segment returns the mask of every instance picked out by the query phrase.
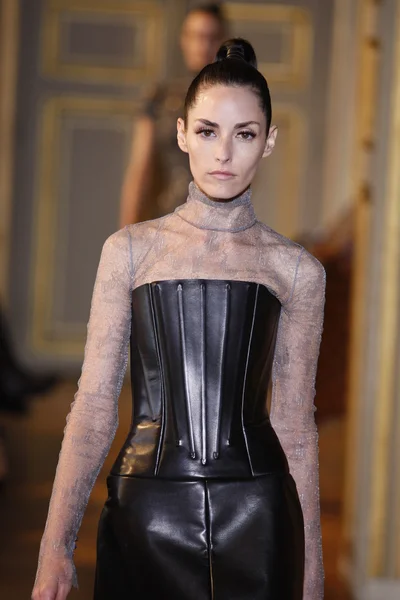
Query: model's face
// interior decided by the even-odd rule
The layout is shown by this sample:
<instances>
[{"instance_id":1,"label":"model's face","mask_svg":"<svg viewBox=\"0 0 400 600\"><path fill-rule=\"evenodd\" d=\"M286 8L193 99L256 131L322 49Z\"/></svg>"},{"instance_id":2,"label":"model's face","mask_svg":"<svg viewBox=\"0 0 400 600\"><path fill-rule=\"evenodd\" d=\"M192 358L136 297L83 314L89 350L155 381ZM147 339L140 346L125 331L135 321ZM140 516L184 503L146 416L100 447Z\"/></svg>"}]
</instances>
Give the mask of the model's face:
<instances>
[{"instance_id":1,"label":"model's face","mask_svg":"<svg viewBox=\"0 0 400 600\"><path fill-rule=\"evenodd\" d=\"M195 182L209 197L222 200L228 200L242 193L252 182L261 158L269 155L274 147L277 131L276 127L271 127L267 138L266 133L266 118L259 104L259 99L251 89L243 87L214 86L199 92L196 103L189 111L187 123L178 118L178 142L181 149L189 154L190 168Z\"/></svg>"},{"instance_id":2,"label":"model's face","mask_svg":"<svg viewBox=\"0 0 400 600\"><path fill-rule=\"evenodd\" d=\"M181 36L181 47L185 63L189 71L196 73L200 71L204 66L212 62L222 42L222 33L220 24L216 18L211 15L200 12L195 12L188 15L183 24Z\"/></svg>"}]
</instances>

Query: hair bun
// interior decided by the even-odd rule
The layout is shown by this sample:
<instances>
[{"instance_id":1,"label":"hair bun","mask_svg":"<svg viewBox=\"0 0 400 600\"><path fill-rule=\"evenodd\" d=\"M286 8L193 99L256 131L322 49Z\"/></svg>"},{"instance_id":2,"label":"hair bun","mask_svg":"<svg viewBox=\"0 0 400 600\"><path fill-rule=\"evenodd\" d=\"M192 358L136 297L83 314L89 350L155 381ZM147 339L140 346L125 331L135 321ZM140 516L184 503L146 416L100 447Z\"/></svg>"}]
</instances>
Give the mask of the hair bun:
<instances>
[{"instance_id":1,"label":"hair bun","mask_svg":"<svg viewBox=\"0 0 400 600\"><path fill-rule=\"evenodd\" d=\"M241 60L251 65L252 67L257 68L257 59L252 45L246 40L242 38L233 38L226 41L219 49L216 56L215 62L217 62L228 59Z\"/></svg>"}]
</instances>

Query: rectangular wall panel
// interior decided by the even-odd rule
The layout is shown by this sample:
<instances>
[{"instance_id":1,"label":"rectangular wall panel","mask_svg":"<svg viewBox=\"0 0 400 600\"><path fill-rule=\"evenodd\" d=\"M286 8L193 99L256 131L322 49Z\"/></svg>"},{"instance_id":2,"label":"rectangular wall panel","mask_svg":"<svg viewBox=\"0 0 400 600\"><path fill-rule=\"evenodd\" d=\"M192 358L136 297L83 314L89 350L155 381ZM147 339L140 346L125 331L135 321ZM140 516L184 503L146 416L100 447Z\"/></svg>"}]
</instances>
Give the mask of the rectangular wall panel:
<instances>
[{"instance_id":1,"label":"rectangular wall panel","mask_svg":"<svg viewBox=\"0 0 400 600\"><path fill-rule=\"evenodd\" d=\"M91 0L44 0L46 4L42 17L41 68L44 77L77 81L83 80L98 83L109 83L130 84L158 78L162 70L163 57L162 51L164 31L162 24L164 14L159 2L124 2L120 0L104 2L95 2Z\"/></svg>"},{"instance_id":2,"label":"rectangular wall panel","mask_svg":"<svg viewBox=\"0 0 400 600\"><path fill-rule=\"evenodd\" d=\"M41 160L37 189L37 215L34 237L35 254L32 333L32 343L36 350L75 355L81 355L85 334L91 295L102 245L107 237L118 229L119 199L122 179L130 144L135 105L124 101L69 97L62 96L49 99L43 106L39 152Z\"/></svg>"},{"instance_id":3,"label":"rectangular wall panel","mask_svg":"<svg viewBox=\"0 0 400 600\"><path fill-rule=\"evenodd\" d=\"M264 4L227 2L225 10L229 20L230 34L234 37L242 37L250 40L255 49L259 63L258 68L266 77L269 83L292 90L303 89L308 85L311 69L313 42L313 30L312 13L304 7L264 3Z\"/></svg>"}]
</instances>

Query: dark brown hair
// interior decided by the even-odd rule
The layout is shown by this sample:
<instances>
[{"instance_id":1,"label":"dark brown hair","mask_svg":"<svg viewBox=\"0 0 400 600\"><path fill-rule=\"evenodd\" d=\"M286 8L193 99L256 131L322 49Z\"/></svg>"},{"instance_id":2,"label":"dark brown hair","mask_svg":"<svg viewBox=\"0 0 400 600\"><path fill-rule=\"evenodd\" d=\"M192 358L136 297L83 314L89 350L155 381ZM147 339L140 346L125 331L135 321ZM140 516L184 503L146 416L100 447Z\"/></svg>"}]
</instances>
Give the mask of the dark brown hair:
<instances>
[{"instance_id":1,"label":"dark brown hair","mask_svg":"<svg viewBox=\"0 0 400 600\"><path fill-rule=\"evenodd\" d=\"M197 95L201 89L219 85L238 87L247 87L254 91L258 97L261 108L266 116L267 126L267 136L271 124L272 114L271 97L266 79L257 69L257 59L252 45L247 41L241 38L234 38L227 41L221 46L213 63L206 65L194 79L188 89L184 105L184 120L187 124L188 111L196 103Z\"/></svg>"}]
</instances>

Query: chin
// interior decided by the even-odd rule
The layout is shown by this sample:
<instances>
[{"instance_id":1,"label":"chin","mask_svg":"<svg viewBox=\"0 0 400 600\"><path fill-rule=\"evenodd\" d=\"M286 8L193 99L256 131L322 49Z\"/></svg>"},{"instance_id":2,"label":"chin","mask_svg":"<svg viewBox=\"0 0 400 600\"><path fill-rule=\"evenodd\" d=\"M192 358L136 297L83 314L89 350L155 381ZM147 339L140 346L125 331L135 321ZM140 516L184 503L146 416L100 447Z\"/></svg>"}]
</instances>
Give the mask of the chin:
<instances>
[{"instance_id":1,"label":"chin","mask_svg":"<svg viewBox=\"0 0 400 600\"><path fill-rule=\"evenodd\" d=\"M247 185L237 181L217 181L213 182L206 182L202 187L203 192L207 195L212 198L224 200L228 200L233 198L241 194L248 186L248 183Z\"/></svg>"}]
</instances>

